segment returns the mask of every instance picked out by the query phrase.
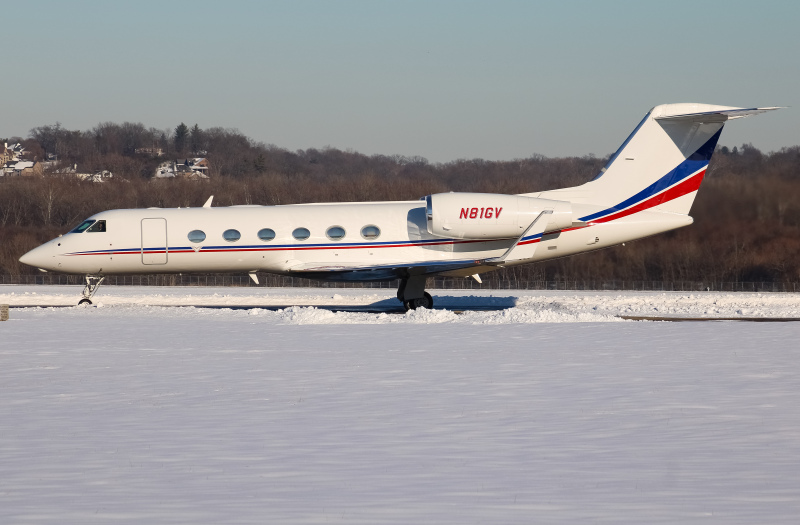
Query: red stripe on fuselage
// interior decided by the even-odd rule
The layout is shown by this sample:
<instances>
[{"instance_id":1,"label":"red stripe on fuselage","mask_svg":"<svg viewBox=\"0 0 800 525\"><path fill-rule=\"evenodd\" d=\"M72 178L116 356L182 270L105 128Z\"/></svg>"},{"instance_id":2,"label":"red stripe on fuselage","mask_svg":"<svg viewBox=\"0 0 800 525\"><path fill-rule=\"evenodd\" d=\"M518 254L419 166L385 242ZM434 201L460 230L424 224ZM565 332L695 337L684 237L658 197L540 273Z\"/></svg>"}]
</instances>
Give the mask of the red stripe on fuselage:
<instances>
[{"instance_id":1,"label":"red stripe on fuselage","mask_svg":"<svg viewBox=\"0 0 800 525\"><path fill-rule=\"evenodd\" d=\"M693 176L687 179L667 190L644 201L632 207L608 216L597 219L584 226L579 226L562 229L559 233L563 233L585 228L594 224L607 222L649 209L683 196L699 189L705 174L706 170L702 170ZM521 242L517 245L527 245L539 242L541 241L541 237Z\"/></svg>"},{"instance_id":2,"label":"red stripe on fuselage","mask_svg":"<svg viewBox=\"0 0 800 525\"><path fill-rule=\"evenodd\" d=\"M685 180L660 194L654 196L632 207L616 213L591 221L591 223L602 223L610 221L637 213L683 196L699 189L705 174L706 170L704 170Z\"/></svg>"}]
</instances>

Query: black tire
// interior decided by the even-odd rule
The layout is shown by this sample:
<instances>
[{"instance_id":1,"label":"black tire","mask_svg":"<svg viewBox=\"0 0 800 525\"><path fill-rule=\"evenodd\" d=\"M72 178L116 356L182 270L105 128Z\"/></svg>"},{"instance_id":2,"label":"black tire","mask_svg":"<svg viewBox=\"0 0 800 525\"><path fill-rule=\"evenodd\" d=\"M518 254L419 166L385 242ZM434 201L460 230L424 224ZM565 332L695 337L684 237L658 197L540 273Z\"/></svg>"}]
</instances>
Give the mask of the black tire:
<instances>
[{"instance_id":1,"label":"black tire","mask_svg":"<svg viewBox=\"0 0 800 525\"><path fill-rule=\"evenodd\" d=\"M415 310L420 307L428 309L433 309L433 298L429 293L425 292L423 297L421 298L414 299L403 301L403 305L406 311Z\"/></svg>"},{"instance_id":2,"label":"black tire","mask_svg":"<svg viewBox=\"0 0 800 525\"><path fill-rule=\"evenodd\" d=\"M433 299L431 295L426 291L423 298L417 300L417 307L423 307L427 309L433 309Z\"/></svg>"},{"instance_id":3,"label":"black tire","mask_svg":"<svg viewBox=\"0 0 800 525\"><path fill-rule=\"evenodd\" d=\"M87 298L83 298L85 299L80 300L78 304L79 305L87 304L89 305L93 304L91 300Z\"/></svg>"}]
</instances>

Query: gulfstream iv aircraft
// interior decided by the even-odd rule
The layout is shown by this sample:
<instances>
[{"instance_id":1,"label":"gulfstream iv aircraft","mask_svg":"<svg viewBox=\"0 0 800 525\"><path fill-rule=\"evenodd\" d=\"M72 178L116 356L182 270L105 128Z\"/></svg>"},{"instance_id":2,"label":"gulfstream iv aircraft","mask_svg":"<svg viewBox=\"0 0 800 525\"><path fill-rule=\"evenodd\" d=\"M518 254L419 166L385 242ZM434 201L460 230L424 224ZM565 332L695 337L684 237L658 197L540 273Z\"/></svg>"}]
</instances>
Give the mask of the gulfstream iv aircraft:
<instances>
[{"instance_id":1,"label":"gulfstream iv aircraft","mask_svg":"<svg viewBox=\"0 0 800 525\"><path fill-rule=\"evenodd\" d=\"M350 281L400 281L397 297L407 309L434 306L431 296L424 290L427 277L437 275L480 278L480 274L501 268L596 250L690 225L694 220L688 215L725 122L779 108L744 108L688 103L660 105L649 111L596 177L582 186L516 195L469 193L445 193L429 195L417 201L332 203L271 206L211 207L211 198L200 208L110 210L93 215L71 231L26 253L19 261L46 271L86 275L82 303L89 303L104 276L112 274L246 272L257 282L256 271L327 280Z\"/></svg>"}]
</instances>

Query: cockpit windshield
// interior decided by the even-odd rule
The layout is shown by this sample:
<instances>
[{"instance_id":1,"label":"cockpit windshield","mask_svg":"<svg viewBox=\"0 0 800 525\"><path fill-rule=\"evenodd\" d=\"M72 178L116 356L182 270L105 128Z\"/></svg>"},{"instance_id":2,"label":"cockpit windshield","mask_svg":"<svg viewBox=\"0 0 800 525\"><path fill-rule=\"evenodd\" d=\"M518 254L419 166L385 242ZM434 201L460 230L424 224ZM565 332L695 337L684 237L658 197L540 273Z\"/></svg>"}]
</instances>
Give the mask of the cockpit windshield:
<instances>
[{"instance_id":1,"label":"cockpit windshield","mask_svg":"<svg viewBox=\"0 0 800 525\"><path fill-rule=\"evenodd\" d=\"M81 233L91 226L96 221L92 220L85 220L78 226L74 229L69 232L70 233Z\"/></svg>"},{"instance_id":2,"label":"cockpit windshield","mask_svg":"<svg viewBox=\"0 0 800 525\"><path fill-rule=\"evenodd\" d=\"M106 220L86 220L69 233L83 233L84 231L93 232L106 232Z\"/></svg>"},{"instance_id":3,"label":"cockpit windshield","mask_svg":"<svg viewBox=\"0 0 800 525\"><path fill-rule=\"evenodd\" d=\"M97 220L93 225L89 227L87 231L90 232L106 232L106 221L104 220Z\"/></svg>"}]
</instances>

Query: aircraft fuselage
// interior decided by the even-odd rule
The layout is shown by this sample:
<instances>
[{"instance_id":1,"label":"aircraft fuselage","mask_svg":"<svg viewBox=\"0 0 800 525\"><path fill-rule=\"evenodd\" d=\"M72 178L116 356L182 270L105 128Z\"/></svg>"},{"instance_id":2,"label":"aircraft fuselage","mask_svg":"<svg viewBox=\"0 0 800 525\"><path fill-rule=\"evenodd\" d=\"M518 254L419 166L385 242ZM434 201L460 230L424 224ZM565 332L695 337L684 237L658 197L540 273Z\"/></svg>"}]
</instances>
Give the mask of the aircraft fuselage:
<instances>
[{"instance_id":1,"label":"aircraft fuselage","mask_svg":"<svg viewBox=\"0 0 800 525\"><path fill-rule=\"evenodd\" d=\"M425 201L216 207L200 208L110 210L89 217L89 221L106 221L102 231L71 232L52 240L26 255L25 262L49 271L99 275L149 273L236 272L262 271L285 274L299 271L302 276L334 280L382 280L403 276L392 270L391 265L406 266L417 261L446 264L459 261L479 261L501 256L516 239L508 238L482 240L449 238L431 235L426 229ZM551 232L544 235L532 261L540 261L606 247L690 224L691 217L645 211L633 217L606 224L593 224ZM477 267L473 264L470 269L438 272L447 275L468 275L496 268L491 266ZM334 271L339 266L343 268L370 267L369 271L345 273ZM377 227L378 237L366 238L362 233L365 227ZM303 228L309 231L308 239L297 239L292 233ZM258 236L265 229L273 230L274 238L266 240ZM189 232L202 232L204 240L190 239ZM342 238L331 238L326 233L333 227L341 228L334 231ZM596 207L586 206L583 215Z\"/></svg>"}]
</instances>

